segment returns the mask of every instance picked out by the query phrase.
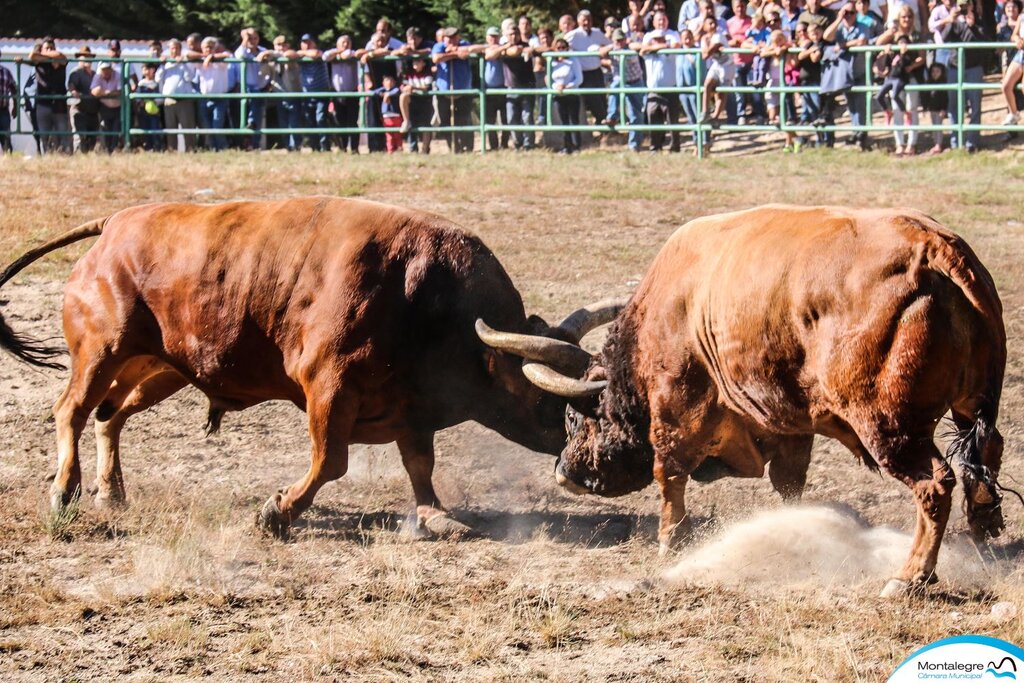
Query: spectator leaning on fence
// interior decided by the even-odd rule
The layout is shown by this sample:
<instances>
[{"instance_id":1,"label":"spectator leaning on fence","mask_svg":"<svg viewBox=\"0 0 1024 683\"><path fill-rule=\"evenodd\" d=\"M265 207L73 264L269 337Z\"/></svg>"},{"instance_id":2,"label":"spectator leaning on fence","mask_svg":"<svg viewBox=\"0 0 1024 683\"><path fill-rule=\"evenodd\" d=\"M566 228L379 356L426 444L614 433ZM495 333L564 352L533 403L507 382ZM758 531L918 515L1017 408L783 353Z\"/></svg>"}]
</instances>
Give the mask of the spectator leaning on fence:
<instances>
[{"instance_id":1,"label":"spectator leaning on fence","mask_svg":"<svg viewBox=\"0 0 1024 683\"><path fill-rule=\"evenodd\" d=\"M484 90L502 89L506 87L505 73L502 62L502 57L506 49L501 43L501 29L496 26L490 26L485 33L485 44L483 81L482 85ZM489 126L495 126L501 124L508 125L508 119L505 111L506 95L488 92L485 100L484 113L485 122ZM502 135L500 141L498 132L492 130L487 132L487 144L490 149L507 148L508 142L508 133Z\"/></svg>"},{"instance_id":2,"label":"spectator leaning on fence","mask_svg":"<svg viewBox=\"0 0 1024 683\"><path fill-rule=\"evenodd\" d=\"M300 37L300 48L297 52L297 56L304 59L300 62L300 74L303 93L323 93L331 91L327 76L327 71L315 38L307 32ZM304 125L310 128L328 128L329 99L321 97L303 99ZM331 146L330 137L326 132L314 135L309 135L307 138L314 152L329 152Z\"/></svg>"},{"instance_id":3,"label":"spectator leaning on fence","mask_svg":"<svg viewBox=\"0 0 1024 683\"><path fill-rule=\"evenodd\" d=\"M162 98L147 98L135 101L136 115L140 128L149 131L155 131L162 128ZM141 64L141 76L134 88L134 92L145 94L160 94L159 84L156 79L157 64L153 61ZM154 132L143 136L142 148L147 151L162 151L164 147L162 137Z\"/></svg>"},{"instance_id":4,"label":"spectator leaning on fence","mask_svg":"<svg viewBox=\"0 0 1024 683\"><path fill-rule=\"evenodd\" d=\"M217 97L230 91L229 66L223 60L231 56L231 53L219 51L219 40L214 37L205 37L201 43L201 47L203 59L196 69L199 92L204 95L213 96L199 100L199 116L200 126L205 129L217 130L225 128L228 111L227 100ZM206 137L207 148L216 151L223 151L227 146L225 135L217 133L208 133Z\"/></svg>"},{"instance_id":5,"label":"spectator leaning on fence","mask_svg":"<svg viewBox=\"0 0 1024 683\"><path fill-rule=\"evenodd\" d=\"M337 39L335 48L325 51L322 58L327 65L332 90L339 93L348 94L359 92L359 63L351 36L345 34ZM338 126L344 128L356 128L359 124L359 101L357 97L348 96L334 99L334 110ZM355 154L359 153L359 133L341 133L339 140L341 150Z\"/></svg>"},{"instance_id":6,"label":"spectator leaning on fence","mask_svg":"<svg viewBox=\"0 0 1024 683\"><path fill-rule=\"evenodd\" d=\"M87 153L94 149L97 141L95 134L99 129L99 102L91 93L93 79L95 75L91 60L93 56L91 48L87 45L81 47L75 54L76 58L81 58L78 67L69 73L67 86L71 97L68 102L72 130L75 134L75 151Z\"/></svg>"},{"instance_id":7,"label":"spectator leaning on fence","mask_svg":"<svg viewBox=\"0 0 1024 683\"><path fill-rule=\"evenodd\" d=\"M955 19L943 28L942 35L944 42L959 43L986 42L989 38L985 29L977 20L975 8L973 2L963 0L952 10ZM949 70L950 83L957 83L957 71L961 72L962 82L966 84L981 83L984 75L983 71L986 55L984 51L975 49L964 49L962 64L953 64ZM963 97L965 105L970 111L970 125L978 125L981 121L981 91L972 89L964 92ZM980 132L976 130L967 131L965 148L970 153L976 152L980 139ZM955 127L958 123L960 114L957 107L951 103L949 107L951 123ZM951 138L951 147L956 148L961 144L955 132Z\"/></svg>"},{"instance_id":8,"label":"spectator leaning on fence","mask_svg":"<svg viewBox=\"0 0 1024 683\"><path fill-rule=\"evenodd\" d=\"M100 62L91 85L91 93L99 99L99 115L101 131L104 133L103 140L108 153L112 153L118 148L121 129L121 105L122 83L121 75L113 66L111 62Z\"/></svg>"},{"instance_id":9,"label":"spectator leaning on fence","mask_svg":"<svg viewBox=\"0 0 1024 683\"><path fill-rule=\"evenodd\" d=\"M444 42L435 44L432 50L432 60L436 67L435 85L438 92L437 101L439 119L441 127L454 126L467 126L471 124L472 99L470 95L444 95L449 91L470 89L472 85L471 78L471 69L468 58L471 53L470 44L466 41L461 39L458 27L447 27L444 34ZM461 131L447 134L450 148L455 153L471 152L473 148L473 131Z\"/></svg>"},{"instance_id":10,"label":"spectator leaning on fence","mask_svg":"<svg viewBox=\"0 0 1024 683\"><path fill-rule=\"evenodd\" d=\"M240 35L241 41L234 53L235 58L241 60L244 65L244 79L245 93L261 93L265 91L268 84L263 77L257 63L258 56L267 49L259 45L260 36L254 27L243 28ZM246 99L246 127L255 130L262 126L265 99ZM260 143L261 134L255 133L246 140L248 146L258 150Z\"/></svg>"},{"instance_id":11,"label":"spectator leaning on fence","mask_svg":"<svg viewBox=\"0 0 1024 683\"><path fill-rule=\"evenodd\" d=\"M638 56L631 54L623 57L612 57L611 64L613 77L611 84L612 88L624 87L638 90L644 87L644 69ZM625 118L628 125L635 126L644 123L644 92L627 92L623 97ZM612 33L613 44L600 49L602 57L607 57L612 50L626 51L641 48L641 43L631 45L622 29L617 27ZM608 96L608 116L610 125L617 125L619 114L619 95L614 93ZM630 151L639 152L644 133L636 130L629 130L627 137L627 144Z\"/></svg>"},{"instance_id":12,"label":"spectator leaning on fence","mask_svg":"<svg viewBox=\"0 0 1024 683\"><path fill-rule=\"evenodd\" d=\"M19 96L14 76L8 68L0 64L0 150L8 153L12 152L11 135L10 136L12 118L17 115L17 102Z\"/></svg>"},{"instance_id":13,"label":"spectator leaning on fence","mask_svg":"<svg viewBox=\"0 0 1024 683\"><path fill-rule=\"evenodd\" d=\"M170 130L183 129L192 129L196 127L196 100L179 96L196 94L195 84L196 75L195 66L187 61L182 52L182 42L177 39L170 39L167 46L167 53L157 71L156 79L161 93L164 97L163 114L165 128ZM181 137L183 147L186 152L194 151L196 144L196 135L184 132ZM177 150L179 136L172 134L167 136L167 148Z\"/></svg>"},{"instance_id":14,"label":"spectator leaning on fence","mask_svg":"<svg viewBox=\"0 0 1024 683\"><path fill-rule=\"evenodd\" d=\"M583 76L582 88L604 88L605 84L601 68L600 58L596 51L612 42L600 31L593 27L591 11L584 9L577 14L578 27L568 32L565 37L570 49L577 52L595 52L594 56L575 57L581 69ZM586 111L593 115L595 123L603 123L607 118L605 95L591 94L582 96Z\"/></svg>"},{"instance_id":15,"label":"spectator leaning on fence","mask_svg":"<svg viewBox=\"0 0 1024 683\"><path fill-rule=\"evenodd\" d=\"M519 26L509 18L503 24L505 42L501 47L501 59L506 87L519 90L532 90L535 84L533 74L532 60L533 50L520 33ZM506 105L506 121L511 125L534 126L533 116L535 101L534 94L508 94L505 99ZM530 150L534 147L533 132L517 131L512 134L515 149Z\"/></svg>"},{"instance_id":16,"label":"spectator leaning on fence","mask_svg":"<svg viewBox=\"0 0 1024 683\"><path fill-rule=\"evenodd\" d=\"M650 125L674 125L678 123L680 104L677 93L654 92L655 89L676 87L676 69L674 56L662 52L666 50L677 49L681 46L676 32L668 29L669 21L668 16L663 12L657 12L654 17L654 29L645 34L640 51L646 70L648 92L646 102L646 119ZM650 134L650 151L655 152L662 151L665 139L665 132L660 130L652 130ZM679 131L673 130L670 134L670 152L679 152L681 143Z\"/></svg>"},{"instance_id":17,"label":"spectator leaning on fence","mask_svg":"<svg viewBox=\"0 0 1024 683\"><path fill-rule=\"evenodd\" d=\"M302 91L301 71L297 53L292 49L285 36L279 35L274 38L271 49L260 54L258 60L271 66L271 90L276 93L298 93ZM277 127L290 130L302 127L302 107L298 98L275 98L272 102L276 113ZM290 152L298 152L301 147L302 136L295 133L288 133L283 136L286 149Z\"/></svg>"},{"instance_id":18,"label":"spectator leaning on fence","mask_svg":"<svg viewBox=\"0 0 1024 683\"><path fill-rule=\"evenodd\" d=\"M66 75L67 57L57 49L53 38L47 37L40 43L35 46L29 56L29 61L35 66L36 96L36 128L41 135L41 142L44 153L59 151L71 153L71 138L65 134L70 131L67 102Z\"/></svg>"},{"instance_id":19,"label":"spectator leaning on fence","mask_svg":"<svg viewBox=\"0 0 1024 683\"><path fill-rule=\"evenodd\" d=\"M850 48L867 45L869 41L864 28L856 22L856 11L853 2L846 2L841 8L836 19L823 33L824 41L832 43L826 51L824 58L829 73L822 73L822 92L827 96L823 108L828 114L831 122L835 97L840 94L845 95L852 126L861 126L865 124L865 100L863 94L851 92L851 88L864 82L865 60L863 53L851 53ZM867 131L856 131L850 140L865 151L871 148Z\"/></svg>"}]
</instances>

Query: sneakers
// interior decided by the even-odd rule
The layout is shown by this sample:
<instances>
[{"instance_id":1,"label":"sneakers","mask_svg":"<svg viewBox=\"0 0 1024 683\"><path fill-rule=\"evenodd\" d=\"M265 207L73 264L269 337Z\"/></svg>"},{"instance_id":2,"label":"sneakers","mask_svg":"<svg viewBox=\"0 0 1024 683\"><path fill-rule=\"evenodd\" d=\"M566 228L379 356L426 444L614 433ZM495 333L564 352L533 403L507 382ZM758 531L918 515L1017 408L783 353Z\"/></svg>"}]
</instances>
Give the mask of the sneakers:
<instances>
[{"instance_id":1,"label":"sneakers","mask_svg":"<svg viewBox=\"0 0 1024 683\"><path fill-rule=\"evenodd\" d=\"M410 132L412 127L410 121L403 121L400 128L400 133L405 134Z\"/></svg>"},{"instance_id":2,"label":"sneakers","mask_svg":"<svg viewBox=\"0 0 1024 683\"><path fill-rule=\"evenodd\" d=\"M1008 113L1004 120L1003 119L1002 125L1006 126L1015 125L1019 122L1019 113Z\"/></svg>"}]
</instances>

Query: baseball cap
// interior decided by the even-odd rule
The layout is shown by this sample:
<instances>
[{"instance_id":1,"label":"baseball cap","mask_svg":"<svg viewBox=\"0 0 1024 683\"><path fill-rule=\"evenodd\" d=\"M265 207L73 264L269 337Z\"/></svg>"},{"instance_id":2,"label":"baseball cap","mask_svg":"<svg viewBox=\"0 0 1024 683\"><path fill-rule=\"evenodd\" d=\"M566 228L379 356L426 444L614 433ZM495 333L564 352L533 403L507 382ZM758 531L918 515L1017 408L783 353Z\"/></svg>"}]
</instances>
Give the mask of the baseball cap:
<instances>
[{"instance_id":1,"label":"baseball cap","mask_svg":"<svg viewBox=\"0 0 1024 683\"><path fill-rule=\"evenodd\" d=\"M93 53L91 49L88 45L84 45L78 50L75 55L77 57L92 57Z\"/></svg>"},{"instance_id":2,"label":"baseball cap","mask_svg":"<svg viewBox=\"0 0 1024 683\"><path fill-rule=\"evenodd\" d=\"M306 33L301 36L300 41L304 41L308 42L316 40L315 39L311 34L307 33Z\"/></svg>"},{"instance_id":3,"label":"baseball cap","mask_svg":"<svg viewBox=\"0 0 1024 683\"><path fill-rule=\"evenodd\" d=\"M501 32L499 28L495 26L492 26L487 29L486 34L488 36L494 36L499 37L501 36Z\"/></svg>"},{"instance_id":4,"label":"baseball cap","mask_svg":"<svg viewBox=\"0 0 1024 683\"><path fill-rule=\"evenodd\" d=\"M444 29L444 33L445 37L454 37L459 35L459 31L458 27L450 26Z\"/></svg>"},{"instance_id":5,"label":"baseball cap","mask_svg":"<svg viewBox=\"0 0 1024 683\"><path fill-rule=\"evenodd\" d=\"M626 35L621 28L614 30L612 34L612 40L622 40L626 38Z\"/></svg>"},{"instance_id":6,"label":"baseball cap","mask_svg":"<svg viewBox=\"0 0 1024 683\"><path fill-rule=\"evenodd\" d=\"M109 68L113 68L111 62L109 62L103 61L105 62L100 62L98 65L98 69L101 70Z\"/></svg>"}]
</instances>

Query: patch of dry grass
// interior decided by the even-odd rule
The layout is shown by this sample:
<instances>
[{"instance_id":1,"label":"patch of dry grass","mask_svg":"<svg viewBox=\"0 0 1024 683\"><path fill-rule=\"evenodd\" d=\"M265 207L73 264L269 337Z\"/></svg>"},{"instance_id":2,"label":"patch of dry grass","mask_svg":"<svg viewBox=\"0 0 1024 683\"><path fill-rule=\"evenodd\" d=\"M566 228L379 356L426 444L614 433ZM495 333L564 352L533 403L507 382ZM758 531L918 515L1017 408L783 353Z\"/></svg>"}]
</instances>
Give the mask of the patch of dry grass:
<instances>
[{"instance_id":1,"label":"patch of dry grass","mask_svg":"<svg viewBox=\"0 0 1024 683\"><path fill-rule=\"evenodd\" d=\"M914 648L939 637L971 631L1024 642L1024 584L1019 566L975 595L942 592L891 602L879 600L875 584L763 588L695 584L673 589L656 580L669 563L658 559L652 536L658 496L652 489L620 500L572 499L553 488L549 459L524 451L477 427L465 426L439 434L436 484L441 498L457 512L473 516L481 536L459 541L416 541L400 530L413 503L395 448L354 449L349 475L324 489L290 543L271 542L252 530L252 520L265 496L299 476L309 462L304 416L289 405L271 404L227 416L222 433L206 440L199 434L206 408L201 396L189 390L129 422L122 445L129 509L100 514L86 495L76 520L41 528L42 475L52 467L53 433L46 416L63 383L63 374L34 372L0 357L0 487L7 523L0 530L0 680L197 678L212 673L226 679L516 681L880 681ZM1001 291L1010 339L1010 360L1000 422L1007 444L1005 475L1024 481L1024 368L1019 340L1024 329L1024 228L1018 187L1024 180L1024 162L1014 153L904 160L837 152L708 160L604 154L557 160L545 154L438 158L245 155L41 159L29 163L0 157L0 261L88 219L147 201L189 201L199 189L212 188L214 200L320 193L362 197L419 207L450 217L484 237L517 282L531 311L553 319L583 301L626 293L669 234L688 218L767 201L920 207L966 236L991 270ZM912 504L902 485L868 474L843 450L825 442L816 445L807 498L848 503L873 524L910 525ZM54 254L5 287L7 319L39 336L59 334L60 284L87 242ZM766 481L735 480L691 488L689 509L713 528L778 503ZM1008 500L1006 537L997 547L1018 565L1024 514ZM1018 616L1000 622L990 611L1000 599L1018 605ZM81 442L86 473L93 464L91 429ZM51 201L73 187L74 203Z\"/></svg>"}]
</instances>

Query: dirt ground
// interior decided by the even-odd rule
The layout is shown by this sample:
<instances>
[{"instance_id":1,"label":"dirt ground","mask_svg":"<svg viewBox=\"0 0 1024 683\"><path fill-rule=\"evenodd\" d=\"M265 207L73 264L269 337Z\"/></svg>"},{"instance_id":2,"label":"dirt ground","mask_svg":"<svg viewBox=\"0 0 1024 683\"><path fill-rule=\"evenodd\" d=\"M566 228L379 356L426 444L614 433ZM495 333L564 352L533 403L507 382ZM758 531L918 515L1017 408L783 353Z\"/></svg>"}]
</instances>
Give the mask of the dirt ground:
<instances>
[{"instance_id":1,"label":"dirt ground","mask_svg":"<svg viewBox=\"0 0 1024 683\"><path fill-rule=\"evenodd\" d=\"M423 540L410 531L411 491L394 446L353 447L348 475L325 488L288 543L267 540L253 528L256 511L269 494L302 474L309 458L303 413L278 402L227 416L220 434L204 439L205 400L189 389L128 423L122 445L130 508L117 514L97 512L86 495L76 519L55 519L47 513L45 491L55 455L51 406L62 387L64 372L33 370L3 355L0 364L0 642L0 681L366 680L497 681L881 681L914 649L938 637L976 632L1024 642L1021 616L994 617L993 605L1009 601L1024 615L1024 508L1013 498L1006 499L1007 532L987 549L939 556L940 583L923 596L884 601L876 595L895 565L852 579L792 577L821 550L782 542L793 529L778 528L779 547L741 556L735 576L761 565L768 580L730 582L729 572L669 585L660 574L742 520L781 505L767 480L726 480L691 487L688 501L701 533L676 557L658 560L655 536L658 497L654 488L614 500L571 497L554 485L551 459L525 450L472 423L440 434L435 482L442 500L477 533L461 540ZM211 201L321 194L357 196L437 211L476 233L495 251L520 288L530 311L554 319L586 301L628 293L669 234L691 217L773 201L917 207L964 235L992 272L1002 295L1010 354L999 425L1007 441L1003 483L1024 488L1024 364L1021 357L1024 157L1012 152L900 160L840 151L711 160L598 153L563 160L544 153L432 158L288 155L135 156L32 160L0 157L0 259L5 263L32 245L90 218L149 201ZM805 499L808 504L841 503L869 524L911 530L913 503L902 484L870 473L836 442L818 439ZM59 336L62 283L86 244L53 255L3 287L3 314L15 329L40 337ZM983 580L958 583L959 562L977 562ZM86 479L95 461L91 428L81 442ZM956 511L946 543L963 545L964 521Z\"/></svg>"}]
</instances>

